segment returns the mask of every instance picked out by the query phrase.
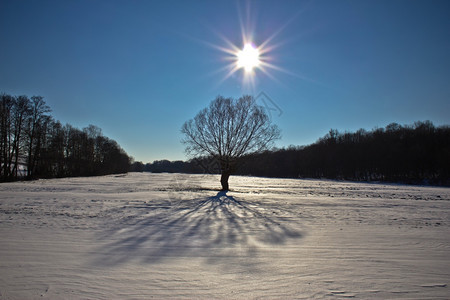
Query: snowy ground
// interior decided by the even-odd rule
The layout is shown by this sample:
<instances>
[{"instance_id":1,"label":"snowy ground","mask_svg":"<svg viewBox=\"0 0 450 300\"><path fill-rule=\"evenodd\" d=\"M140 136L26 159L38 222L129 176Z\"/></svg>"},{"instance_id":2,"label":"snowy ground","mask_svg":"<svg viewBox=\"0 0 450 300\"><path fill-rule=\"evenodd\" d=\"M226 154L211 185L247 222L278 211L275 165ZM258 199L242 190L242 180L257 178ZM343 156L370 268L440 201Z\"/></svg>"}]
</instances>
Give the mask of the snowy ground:
<instances>
[{"instance_id":1,"label":"snowy ground","mask_svg":"<svg viewBox=\"0 0 450 300\"><path fill-rule=\"evenodd\" d=\"M444 188L338 182L334 181L273 179L234 176L230 178L231 193L218 193L219 181L218 176L132 173L124 176L59 179L0 184L0 299L89 299L214 298L238 299L259 298L309 299L314 298L337 299L346 298L375 299L450 299L450 189Z\"/></svg>"}]
</instances>

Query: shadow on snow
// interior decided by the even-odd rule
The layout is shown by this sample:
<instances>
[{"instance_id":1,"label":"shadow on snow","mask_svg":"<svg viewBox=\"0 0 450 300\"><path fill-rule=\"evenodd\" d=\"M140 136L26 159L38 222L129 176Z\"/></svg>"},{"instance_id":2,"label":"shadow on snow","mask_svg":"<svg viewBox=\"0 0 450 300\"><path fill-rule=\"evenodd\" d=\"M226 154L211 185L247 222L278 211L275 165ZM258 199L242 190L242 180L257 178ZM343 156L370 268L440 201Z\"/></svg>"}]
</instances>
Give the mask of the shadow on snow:
<instances>
[{"instance_id":1,"label":"shadow on snow","mask_svg":"<svg viewBox=\"0 0 450 300\"><path fill-rule=\"evenodd\" d=\"M288 240L301 238L301 233L282 224L274 208L263 207L259 204L251 204L220 191L217 195L205 198L181 201L176 207L154 209L142 211L140 215L133 216L132 220L125 221L105 233L100 239L106 242L102 247L99 258L102 264L117 265L132 260L137 260L144 263L155 263L165 259L174 259L180 257L196 257L203 258L209 263L226 263L232 260L239 260L240 265L251 264L256 260L260 250L270 250L277 246L285 244Z\"/></svg>"}]
</instances>

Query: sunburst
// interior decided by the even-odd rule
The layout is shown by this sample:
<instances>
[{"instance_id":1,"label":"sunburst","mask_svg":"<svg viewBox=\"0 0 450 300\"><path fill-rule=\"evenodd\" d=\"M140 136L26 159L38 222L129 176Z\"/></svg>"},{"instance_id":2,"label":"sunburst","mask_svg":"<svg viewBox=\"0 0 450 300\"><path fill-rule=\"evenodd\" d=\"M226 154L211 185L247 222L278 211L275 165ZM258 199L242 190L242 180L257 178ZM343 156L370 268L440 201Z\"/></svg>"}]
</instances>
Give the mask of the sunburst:
<instances>
[{"instance_id":1,"label":"sunburst","mask_svg":"<svg viewBox=\"0 0 450 300\"><path fill-rule=\"evenodd\" d=\"M255 93L257 79L266 76L280 84L284 85L275 77L275 73L280 72L296 77L300 76L295 74L275 63L277 55L276 50L280 47L292 41L293 37L287 40L275 42L284 29L304 11L301 10L294 14L292 18L283 23L277 28L261 43L257 43L257 39L255 39L256 25L250 21L257 18L251 18L250 7L247 7L245 22L238 8L242 43L238 44L232 43L227 37L213 29L212 30L222 41L221 45L211 43L203 40L202 42L213 48L217 49L223 53L222 60L229 62L222 67L212 72L211 75L224 72L224 76L217 82L217 87L231 77L239 77L241 80L241 88L246 92ZM304 80L307 78L299 77Z\"/></svg>"},{"instance_id":2,"label":"sunburst","mask_svg":"<svg viewBox=\"0 0 450 300\"><path fill-rule=\"evenodd\" d=\"M237 60L237 65L239 68L243 68L247 72L252 72L254 68L258 67L259 66L261 62L259 58L260 54L258 49L254 47L254 45L250 43L247 43L242 50L240 50L237 54L236 52Z\"/></svg>"},{"instance_id":3,"label":"sunburst","mask_svg":"<svg viewBox=\"0 0 450 300\"><path fill-rule=\"evenodd\" d=\"M256 82L258 75L266 76L275 81L279 82L272 72L281 72L295 76L296 75L275 64L274 51L283 44L281 43L276 44L271 43L281 30L278 30L259 45L254 42L250 34L242 26L242 43L241 47L234 44L221 34L216 33L226 45L222 46L209 44L209 45L225 54L224 60L229 62L224 67L216 72L225 72L225 74L218 84L219 85L234 75L238 75L241 79L241 87L247 92L256 93Z\"/></svg>"}]
</instances>

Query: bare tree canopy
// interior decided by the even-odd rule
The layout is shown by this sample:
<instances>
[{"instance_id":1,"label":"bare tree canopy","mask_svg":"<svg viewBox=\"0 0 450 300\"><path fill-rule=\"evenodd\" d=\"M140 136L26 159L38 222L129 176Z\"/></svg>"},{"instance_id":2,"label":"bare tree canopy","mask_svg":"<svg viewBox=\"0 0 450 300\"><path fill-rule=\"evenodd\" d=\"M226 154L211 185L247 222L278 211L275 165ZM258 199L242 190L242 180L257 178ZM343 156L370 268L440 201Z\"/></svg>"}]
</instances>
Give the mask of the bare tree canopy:
<instances>
[{"instance_id":1,"label":"bare tree canopy","mask_svg":"<svg viewBox=\"0 0 450 300\"><path fill-rule=\"evenodd\" d=\"M280 131L276 125L272 124L269 117L266 113L263 108L257 105L255 99L251 96L244 96L236 100L231 98L226 98L218 96L208 107L202 110L192 119L184 123L181 130L185 137L182 142L186 145L186 152L191 155L196 156L212 156L219 162L222 172L221 184L223 190L228 190L228 178L234 171L236 167L237 159L247 154L258 152L268 149L272 145L275 140L280 138Z\"/></svg>"}]
</instances>

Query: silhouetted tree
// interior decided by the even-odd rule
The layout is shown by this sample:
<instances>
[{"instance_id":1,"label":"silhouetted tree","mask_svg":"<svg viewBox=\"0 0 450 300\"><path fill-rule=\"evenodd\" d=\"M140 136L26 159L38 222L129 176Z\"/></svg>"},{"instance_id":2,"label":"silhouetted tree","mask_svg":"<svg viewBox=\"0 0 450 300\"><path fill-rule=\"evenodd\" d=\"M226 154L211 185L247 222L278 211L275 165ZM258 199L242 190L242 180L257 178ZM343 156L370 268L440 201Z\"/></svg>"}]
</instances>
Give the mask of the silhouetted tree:
<instances>
[{"instance_id":1,"label":"silhouetted tree","mask_svg":"<svg viewBox=\"0 0 450 300\"><path fill-rule=\"evenodd\" d=\"M4 94L0 94L0 181L13 180L20 177L35 178L45 178L69 176L88 176L127 172L130 164L130 159L123 149L114 141L102 136L100 128L92 125L80 130L69 125L62 126L60 122L56 121L47 113L51 111L41 96L36 96L29 98L25 96L16 97Z\"/></svg>"},{"instance_id":2,"label":"silhouetted tree","mask_svg":"<svg viewBox=\"0 0 450 300\"><path fill-rule=\"evenodd\" d=\"M1 119L0 124L0 148L1 168L1 172L3 180L7 180L11 174L11 165L10 163L12 158L11 151L13 147L12 139L13 109L16 103L16 99L15 98L5 94L1 94L0 111L0 115Z\"/></svg>"},{"instance_id":3,"label":"silhouetted tree","mask_svg":"<svg viewBox=\"0 0 450 300\"><path fill-rule=\"evenodd\" d=\"M280 131L276 125L271 124L270 119L263 109L263 108L257 105L254 98L250 96L244 96L236 100L219 96L206 108L202 110L192 119L184 123L181 130L185 137L183 141L186 146L186 152L191 155L198 156L210 156L214 158L219 162L221 169L221 180L222 190L229 190L228 178L235 171L240 158L251 153L259 152L268 148L276 139L280 138Z\"/></svg>"},{"instance_id":4,"label":"silhouetted tree","mask_svg":"<svg viewBox=\"0 0 450 300\"><path fill-rule=\"evenodd\" d=\"M11 177L18 177L19 162L23 149L25 146L25 137L23 133L25 128L27 119L31 111L30 108L30 100L25 96L19 96L16 100L14 110L14 119L13 141L13 145L11 159L14 157L14 161L12 166L12 170Z\"/></svg>"},{"instance_id":5,"label":"silhouetted tree","mask_svg":"<svg viewBox=\"0 0 450 300\"><path fill-rule=\"evenodd\" d=\"M132 162L130 166L130 172L144 172L145 168L144 164L140 161L134 161L136 162Z\"/></svg>"},{"instance_id":6,"label":"silhouetted tree","mask_svg":"<svg viewBox=\"0 0 450 300\"><path fill-rule=\"evenodd\" d=\"M30 114L28 122L27 133L28 139L27 143L28 147L27 170L27 177L30 178L33 176L40 153L41 149L41 143L45 133L46 123L49 121L47 113L51 111L41 96L31 96Z\"/></svg>"}]
</instances>

